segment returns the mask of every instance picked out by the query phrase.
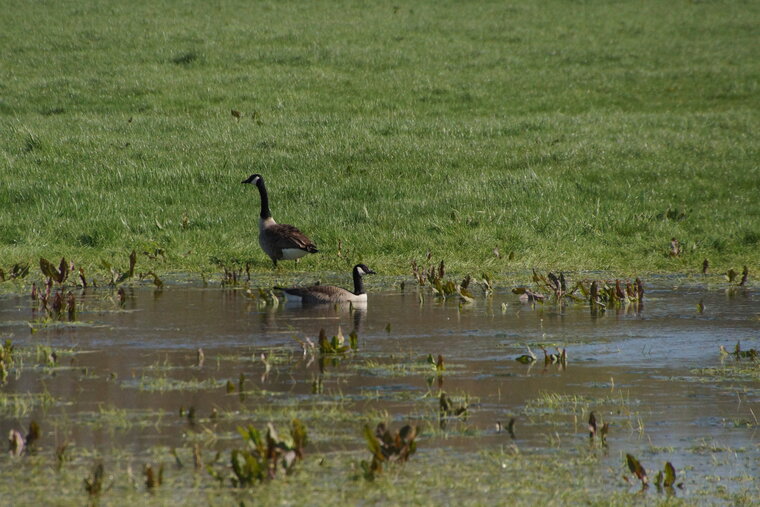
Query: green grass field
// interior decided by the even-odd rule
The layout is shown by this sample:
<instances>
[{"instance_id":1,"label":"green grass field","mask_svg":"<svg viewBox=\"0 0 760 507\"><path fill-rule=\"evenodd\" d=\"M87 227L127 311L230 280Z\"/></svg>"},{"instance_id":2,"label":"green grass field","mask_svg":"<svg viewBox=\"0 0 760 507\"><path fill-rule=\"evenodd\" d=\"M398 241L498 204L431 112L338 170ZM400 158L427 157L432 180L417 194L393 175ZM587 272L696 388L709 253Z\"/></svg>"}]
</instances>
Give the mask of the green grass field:
<instances>
[{"instance_id":1,"label":"green grass field","mask_svg":"<svg viewBox=\"0 0 760 507\"><path fill-rule=\"evenodd\" d=\"M257 245L258 194L240 181L254 171L266 177L275 220L299 226L323 251L283 271L340 271L360 259L384 274L408 273L410 259L422 259L428 251L457 271L505 273L525 269L600 269L623 273L663 271L695 272L706 257L716 271L748 265L755 274L760 268L760 3L749 1L700 1L378 2L201 2L4 1L0 34L0 266L65 256L87 267L126 257L131 250L166 253L163 271L210 271L220 262L251 262L256 271L270 271L272 265ZM672 236L685 247L680 259L667 256Z\"/></svg>"}]
</instances>

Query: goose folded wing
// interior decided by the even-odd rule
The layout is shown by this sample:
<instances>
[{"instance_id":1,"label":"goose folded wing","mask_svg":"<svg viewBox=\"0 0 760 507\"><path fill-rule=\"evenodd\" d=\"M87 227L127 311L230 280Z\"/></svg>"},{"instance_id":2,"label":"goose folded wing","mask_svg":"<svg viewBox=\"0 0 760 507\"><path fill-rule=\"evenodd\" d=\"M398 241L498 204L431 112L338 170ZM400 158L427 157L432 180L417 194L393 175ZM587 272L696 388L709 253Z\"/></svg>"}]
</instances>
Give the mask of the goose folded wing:
<instances>
[{"instance_id":1,"label":"goose folded wing","mask_svg":"<svg viewBox=\"0 0 760 507\"><path fill-rule=\"evenodd\" d=\"M296 227L288 224L276 224L266 229L265 234L269 242L279 249L290 249L294 248L304 250L308 252L317 252L316 245Z\"/></svg>"},{"instance_id":2,"label":"goose folded wing","mask_svg":"<svg viewBox=\"0 0 760 507\"><path fill-rule=\"evenodd\" d=\"M310 287L299 287L283 289L283 291L292 296L296 296L301 298L307 302L332 302L338 297L340 292L348 292L337 287L327 286L312 286Z\"/></svg>"}]
</instances>

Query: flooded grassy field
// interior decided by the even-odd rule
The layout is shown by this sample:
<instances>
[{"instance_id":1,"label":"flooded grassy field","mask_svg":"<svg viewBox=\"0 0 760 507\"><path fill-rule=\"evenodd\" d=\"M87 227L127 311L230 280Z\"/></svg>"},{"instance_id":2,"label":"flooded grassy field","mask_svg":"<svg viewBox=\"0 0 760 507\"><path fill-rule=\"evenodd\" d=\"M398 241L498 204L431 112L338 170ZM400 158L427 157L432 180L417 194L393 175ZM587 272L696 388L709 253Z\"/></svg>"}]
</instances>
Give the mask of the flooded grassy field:
<instances>
[{"instance_id":1,"label":"flooded grassy field","mask_svg":"<svg viewBox=\"0 0 760 507\"><path fill-rule=\"evenodd\" d=\"M434 297L429 287L410 286L371 292L366 307L302 307L237 287L168 286L162 290L146 287L73 290L74 311L66 304L55 319L26 294L0 297L0 336L4 342L3 384L0 390L0 430L11 439L11 450L0 462L0 493L18 504L43 501L56 491L58 504L81 504L94 497L105 505L134 502L224 504L232 502L341 503L501 503L507 496L517 503L626 503L675 501L750 504L760 501L760 359L750 351L760 348L760 294L757 289L664 278L648 282L645 301L598 310L585 303L522 303L510 290L497 288L489 297L477 293L472 302ZM263 479L251 479L251 468L230 465L257 445L254 436L243 437L237 428L255 427L263 438L269 422L280 434L272 439L284 464L269 465ZM394 433L407 424L417 429L407 454L387 452L381 470L373 464L372 435L381 421ZM294 418L302 424L308 439L301 449L297 430L288 437ZM643 487L627 454L645 468L649 487ZM597 431L590 437L589 418L593 411ZM667 463L672 463L676 478L668 482Z\"/></svg>"}]
</instances>

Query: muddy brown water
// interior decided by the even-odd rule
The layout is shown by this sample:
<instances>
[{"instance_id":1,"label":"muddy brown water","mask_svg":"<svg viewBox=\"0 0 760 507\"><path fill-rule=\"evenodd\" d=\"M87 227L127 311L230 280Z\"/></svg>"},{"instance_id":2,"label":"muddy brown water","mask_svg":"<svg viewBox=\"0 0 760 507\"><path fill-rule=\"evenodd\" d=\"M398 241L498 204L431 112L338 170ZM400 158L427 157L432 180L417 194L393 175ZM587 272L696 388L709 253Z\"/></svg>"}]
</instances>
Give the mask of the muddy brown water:
<instances>
[{"instance_id":1,"label":"muddy brown water","mask_svg":"<svg viewBox=\"0 0 760 507\"><path fill-rule=\"evenodd\" d=\"M619 471L625 453L633 453L655 470L668 460L695 482L706 476L720 476L740 482L760 476L760 381L704 378L698 371L734 360L720 357L719 345L760 348L760 291L749 289L729 291L696 286L674 288L665 283L649 289L645 305L593 314L585 304L525 306L506 290L464 306L453 301L441 302L426 292L421 303L416 289L371 294L366 308L304 307L291 304L260 306L238 289L171 286L159 292L147 287L127 289L123 308L112 291L101 289L77 294L79 312L75 323L47 322L28 296L7 295L0 298L0 334L23 351L46 345L60 352L55 367L44 366L45 360L27 355L2 388L4 394L48 393L53 401L22 413L0 408L0 433L38 421L47 439L64 439L105 452L122 445L137 453L154 446L186 446L189 436L210 429L221 437L214 445L224 449L235 438L234 427L251 421L260 426L279 409L304 418L317 450L361 447L362 415L387 413L396 425L412 421L423 429L420 446L450 447L462 451L516 444L523 452L587 445L587 411L612 424L603 466ZM346 336L355 329L359 337L359 351L322 365L303 355L298 340L316 340L321 328L332 337L340 326ZM468 418L445 420L443 430L437 413L439 388L453 397L456 406L468 398ZM568 348L568 367L545 363L538 343ZM426 364L427 355L443 355L447 368L440 378ZM528 343L539 358L534 365L523 365L514 359L525 352ZM319 419L324 402L325 412L337 405L349 415ZM515 417L515 440L496 427ZM197 415L193 422L179 413L192 407ZM546 403L549 395L561 395L559 406ZM198 348L206 354L202 368L196 364ZM260 353L269 354L270 369L267 374ZM245 377L244 393L237 390L241 372ZM315 384L321 380L321 392L315 393ZM227 393L228 380L236 391ZM705 311L696 311L701 299Z\"/></svg>"}]
</instances>

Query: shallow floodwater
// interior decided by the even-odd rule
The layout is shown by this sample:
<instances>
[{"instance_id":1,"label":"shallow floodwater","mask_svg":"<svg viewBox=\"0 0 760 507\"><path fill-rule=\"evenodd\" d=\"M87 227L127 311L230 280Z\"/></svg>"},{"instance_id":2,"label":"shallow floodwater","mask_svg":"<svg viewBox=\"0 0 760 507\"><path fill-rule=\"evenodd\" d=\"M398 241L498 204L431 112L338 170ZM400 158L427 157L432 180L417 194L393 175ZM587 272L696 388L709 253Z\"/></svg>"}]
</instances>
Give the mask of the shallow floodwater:
<instances>
[{"instance_id":1,"label":"shallow floodwater","mask_svg":"<svg viewBox=\"0 0 760 507\"><path fill-rule=\"evenodd\" d=\"M593 314L587 304L525 305L506 290L463 306L455 301L440 301L424 290L422 301L416 289L371 294L366 308L279 306L263 305L240 289L177 287L157 291L146 287L128 289L122 306L112 290L100 289L76 293L78 313L74 322L46 321L28 296L5 296L0 299L0 335L20 350L49 347L57 353L54 361L28 354L0 390L5 394L45 393L49 401L23 409L0 406L0 433L38 421L47 440L64 439L105 452L122 446L138 452L155 445L182 446L190 434L212 430L220 437L219 448L235 436L234 427L252 422L260 426L274 410L290 410L306 422L314 449L362 448L361 428L364 416L389 414L395 425L411 422L423 429L418 448L445 447L465 451L515 444L524 452L555 447L588 445L588 411L611 425L603 468L621 471L626 452L657 468L671 460L688 485L702 484L705 477L722 477L726 489L760 476L760 381L707 376L702 371L736 361L719 353L720 344L731 352L739 340L743 349L760 348L760 292L750 289L728 291L702 288L649 288L645 304ZM316 341L321 329L333 337L340 327L346 338L352 330L358 334L358 351L321 361L318 354L304 353L299 342ZM455 406L468 404L467 418L438 419L440 389L452 396ZM542 344L551 352L567 348L568 366L544 363ZM322 424L316 413L337 408L351 415ZM447 369L439 376L427 362L427 355L442 355ZM525 352L529 344L539 360L530 366L514 360ZM515 418L515 439L496 428ZM202 348L205 359L199 366L197 350ZM352 435L336 445L336 435Z\"/></svg>"}]
</instances>

